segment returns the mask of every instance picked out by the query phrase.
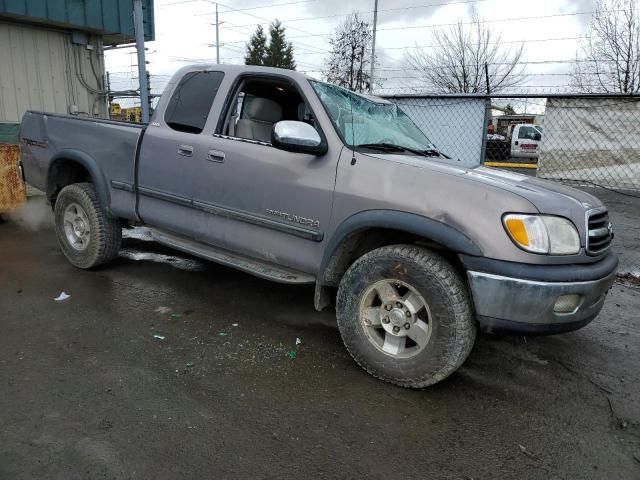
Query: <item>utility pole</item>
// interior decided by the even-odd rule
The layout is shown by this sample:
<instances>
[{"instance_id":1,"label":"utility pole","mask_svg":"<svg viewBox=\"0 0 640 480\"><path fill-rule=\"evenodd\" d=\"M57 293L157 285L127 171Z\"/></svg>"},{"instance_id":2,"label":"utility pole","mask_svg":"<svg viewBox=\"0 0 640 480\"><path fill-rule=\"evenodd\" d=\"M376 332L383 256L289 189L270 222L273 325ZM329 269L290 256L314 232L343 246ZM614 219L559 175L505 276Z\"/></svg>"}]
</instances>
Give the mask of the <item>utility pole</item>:
<instances>
[{"instance_id":1,"label":"utility pole","mask_svg":"<svg viewBox=\"0 0 640 480\"><path fill-rule=\"evenodd\" d=\"M486 88L486 92L488 96L491 93L490 88L490 82L489 75L488 66L487 62L485 62L484 67L485 74Z\"/></svg>"},{"instance_id":2,"label":"utility pole","mask_svg":"<svg viewBox=\"0 0 640 480\"><path fill-rule=\"evenodd\" d=\"M375 55L376 40L377 20L378 4L378 0L374 0L374 15L373 24L372 47L371 59L370 72L370 78L369 93L371 94L373 93L374 77Z\"/></svg>"},{"instance_id":3,"label":"utility pole","mask_svg":"<svg viewBox=\"0 0 640 480\"><path fill-rule=\"evenodd\" d=\"M215 6L216 24L215 22L216 28L216 63L220 65L219 42L219 28L218 7L218 3L216 2Z\"/></svg>"},{"instance_id":4,"label":"utility pole","mask_svg":"<svg viewBox=\"0 0 640 480\"><path fill-rule=\"evenodd\" d=\"M106 111L107 118L111 119L111 105L112 101L110 95L111 88L110 87L110 75L108 71L106 73L106 86L105 90L106 96L106 103L107 113Z\"/></svg>"},{"instance_id":5,"label":"utility pole","mask_svg":"<svg viewBox=\"0 0 640 480\"><path fill-rule=\"evenodd\" d=\"M136 43L138 70L139 85L142 120L143 123L149 123L149 92L148 81L146 73L146 64L144 40L144 28L143 15L142 0L133 0L134 14L134 26Z\"/></svg>"}]
</instances>

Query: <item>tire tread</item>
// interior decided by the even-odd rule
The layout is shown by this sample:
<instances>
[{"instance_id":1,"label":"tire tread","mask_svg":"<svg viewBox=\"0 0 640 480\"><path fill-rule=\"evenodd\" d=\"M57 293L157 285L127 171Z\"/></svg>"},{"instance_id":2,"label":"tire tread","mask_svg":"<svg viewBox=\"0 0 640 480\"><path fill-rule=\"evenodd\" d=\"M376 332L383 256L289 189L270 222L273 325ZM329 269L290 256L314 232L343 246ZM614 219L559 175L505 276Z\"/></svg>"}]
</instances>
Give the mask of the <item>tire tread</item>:
<instances>
[{"instance_id":1,"label":"tire tread","mask_svg":"<svg viewBox=\"0 0 640 480\"><path fill-rule=\"evenodd\" d=\"M358 259L354 264L368 262L374 263L383 258L387 258L391 255L413 261L422 266L439 282L448 290L455 316L455 336L448 354L446 363L434 374L429 374L412 378L399 380L390 376L382 374L369 366L364 357L358 353L343 335L343 340L349 353L357 364L375 378L406 388L424 388L443 380L460 367L468 357L474 345L477 327L473 315L470 296L467 286L460 275L450 263L440 255L424 248L411 245L394 245L379 248L367 253ZM354 274L354 269L350 268L345 274L338 290L337 304L346 301L348 293L345 288L350 282L350 276ZM340 324L340 314L338 320Z\"/></svg>"},{"instance_id":2,"label":"tire tread","mask_svg":"<svg viewBox=\"0 0 640 480\"><path fill-rule=\"evenodd\" d=\"M55 205L56 213L56 218L58 213L58 206L61 205L60 198L63 196L69 196L77 198L90 217L90 221L94 219L97 223L97 229L92 224L91 237L90 242L97 241L97 251L88 263L80 265L69 259L72 263L80 268L87 269L93 268L107 263L117 257L121 247L122 233L121 225L118 220L109 216L100 203L97 196L95 189L91 183L84 182L69 185L63 188L59 195ZM59 227L55 224L57 229L60 243L66 241L60 236L64 234L59 231Z\"/></svg>"}]
</instances>

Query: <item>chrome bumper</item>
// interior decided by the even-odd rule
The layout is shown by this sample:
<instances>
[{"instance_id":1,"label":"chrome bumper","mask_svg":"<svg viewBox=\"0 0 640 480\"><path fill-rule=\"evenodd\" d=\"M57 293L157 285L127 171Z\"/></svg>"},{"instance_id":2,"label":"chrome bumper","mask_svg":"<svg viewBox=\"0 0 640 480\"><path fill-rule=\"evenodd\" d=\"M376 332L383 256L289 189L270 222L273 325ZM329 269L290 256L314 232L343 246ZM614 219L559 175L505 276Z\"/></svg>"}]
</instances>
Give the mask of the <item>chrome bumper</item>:
<instances>
[{"instance_id":1,"label":"chrome bumper","mask_svg":"<svg viewBox=\"0 0 640 480\"><path fill-rule=\"evenodd\" d=\"M601 310L607 293L616 278L615 269L605 277L597 280L581 282L549 282L526 280L481 272L469 271L468 278L478 319L485 330L513 331L519 333L553 333L576 329L589 323ZM574 310L567 313L560 313L555 310L558 298L565 295L578 295L579 299Z\"/></svg>"}]
</instances>

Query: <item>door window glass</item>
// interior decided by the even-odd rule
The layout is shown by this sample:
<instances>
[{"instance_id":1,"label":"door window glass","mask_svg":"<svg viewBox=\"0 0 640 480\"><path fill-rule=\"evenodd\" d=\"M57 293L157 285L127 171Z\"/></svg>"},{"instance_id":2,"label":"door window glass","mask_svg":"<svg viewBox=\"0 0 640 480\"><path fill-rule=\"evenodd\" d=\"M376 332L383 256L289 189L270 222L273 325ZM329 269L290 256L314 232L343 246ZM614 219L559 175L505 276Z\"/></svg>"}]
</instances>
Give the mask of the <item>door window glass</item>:
<instances>
[{"instance_id":1,"label":"door window glass","mask_svg":"<svg viewBox=\"0 0 640 480\"><path fill-rule=\"evenodd\" d=\"M180 81L167 105L165 112L165 121L169 127L175 130L190 133L201 133L205 124L212 105L225 73L210 71L199 71L186 73Z\"/></svg>"},{"instance_id":2,"label":"door window glass","mask_svg":"<svg viewBox=\"0 0 640 480\"><path fill-rule=\"evenodd\" d=\"M536 129L532 127L520 127L518 135L518 138L521 139L535 140L535 136L537 132L538 133Z\"/></svg>"},{"instance_id":3,"label":"door window glass","mask_svg":"<svg viewBox=\"0 0 640 480\"><path fill-rule=\"evenodd\" d=\"M274 124L282 120L290 120L308 123L318 130L314 115L295 85L290 82L278 79L251 78L244 81L237 92L235 102L231 103L230 112L226 113L228 120L220 132L224 135L267 143L271 143L271 132Z\"/></svg>"}]
</instances>

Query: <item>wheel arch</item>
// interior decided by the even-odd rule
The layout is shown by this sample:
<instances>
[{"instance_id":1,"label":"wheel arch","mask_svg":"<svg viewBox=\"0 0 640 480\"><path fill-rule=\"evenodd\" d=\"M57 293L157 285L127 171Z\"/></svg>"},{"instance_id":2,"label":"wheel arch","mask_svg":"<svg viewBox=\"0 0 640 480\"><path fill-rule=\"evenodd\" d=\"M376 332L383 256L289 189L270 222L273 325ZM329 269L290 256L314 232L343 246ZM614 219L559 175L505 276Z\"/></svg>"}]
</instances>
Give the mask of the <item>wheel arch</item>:
<instances>
[{"instance_id":1,"label":"wheel arch","mask_svg":"<svg viewBox=\"0 0 640 480\"><path fill-rule=\"evenodd\" d=\"M47 198L53 206L60 191L66 186L74 183L85 182L89 182L93 184L100 203L103 208L108 208L109 204L109 192L105 178L95 159L83 152L73 149L64 149L59 151L53 156L48 170L46 192Z\"/></svg>"},{"instance_id":2,"label":"wheel arch","mask_svg":"<svg viewBox=\"0 0 640 480\"><path fill-rule=\"evenodd\" d=\"M461 253L476 256L483 256L480 247L471 239L456 228L437 220L411 213L393 210L368 210L349 217L340 224L330 238L324 253L316 283L315 302L316 309L321 310L327 308L331 303L331 289L337 287L342 277L351 264L361 256L372 250L383 246L402 243L424 245L448 253L451 262L461 267L457 254Z\"/></svg>"}]
</instances>

